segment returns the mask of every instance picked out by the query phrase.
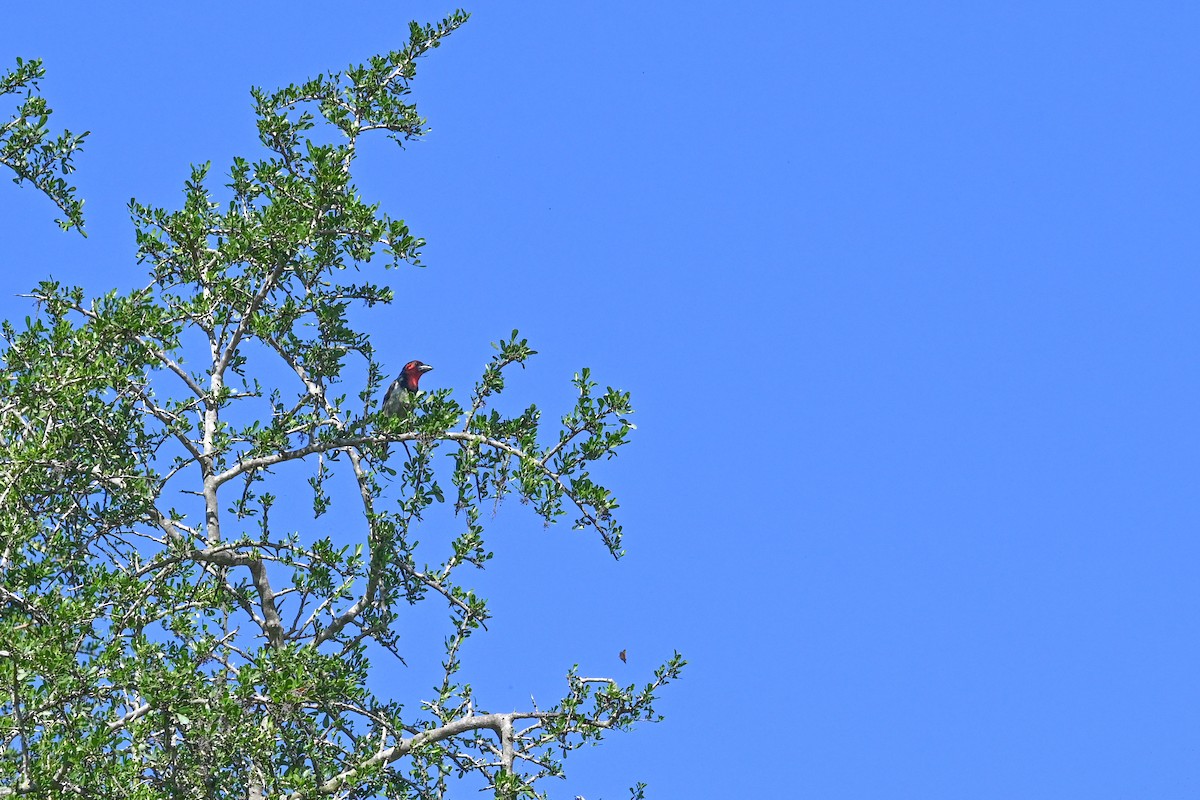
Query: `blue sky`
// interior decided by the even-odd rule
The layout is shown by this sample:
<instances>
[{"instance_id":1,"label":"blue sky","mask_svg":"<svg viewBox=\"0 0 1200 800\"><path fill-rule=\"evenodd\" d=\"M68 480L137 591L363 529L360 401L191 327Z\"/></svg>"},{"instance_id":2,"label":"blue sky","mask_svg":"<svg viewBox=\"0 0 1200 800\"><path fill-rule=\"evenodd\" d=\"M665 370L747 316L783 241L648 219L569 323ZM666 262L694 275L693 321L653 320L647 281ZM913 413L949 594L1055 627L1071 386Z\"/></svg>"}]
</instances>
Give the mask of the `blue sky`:
<instances>
[{"instance_id":1,"label":"blue sky","mask_svg":"<svg viewBox=\"0 0 1200 800\"><path fill-rule=\"evenodd\" d=\"M639 778L655 797L978 798L1191 798L1200 794L1200 516L1197 512L1200 156L1194 4L965 3L553 4L488 5L421 65L415 95L434 132L405 151L381 143L364 153L358 185L428 240L425 269L392 273L402 304L365 320L394 367L415 356L438 366L425 383L467 390L497 339L517 327L541 353L512 385L513 399L565 410L576 368L633 392L638 433L606 476L622 500L628 558L613 564L596 541L563 527L547 530L515 502L495 518L495 570L480 577L498 619L467 651L468 670L494 711L552 695L568 665L636 681L677 648L691 664L660 705L668 719L575 755L550 797L616 800ZM0 183L0 317L21 318L29 307L15 296L48 274L98 291L139 284L127 199L176 206L190 163L255 154L249 85L275 87L401 45L409 18L431 21L452 8L431 3L214 3L190 6L65 4L51 16L27 4L6 10L0 58L43 57L57 123L93 131L76 178L88 212L88 240L57 232L50 204L31 190ZM402 699L417 696L402 671L387 674Z\"/></svg>"}]
</instances>

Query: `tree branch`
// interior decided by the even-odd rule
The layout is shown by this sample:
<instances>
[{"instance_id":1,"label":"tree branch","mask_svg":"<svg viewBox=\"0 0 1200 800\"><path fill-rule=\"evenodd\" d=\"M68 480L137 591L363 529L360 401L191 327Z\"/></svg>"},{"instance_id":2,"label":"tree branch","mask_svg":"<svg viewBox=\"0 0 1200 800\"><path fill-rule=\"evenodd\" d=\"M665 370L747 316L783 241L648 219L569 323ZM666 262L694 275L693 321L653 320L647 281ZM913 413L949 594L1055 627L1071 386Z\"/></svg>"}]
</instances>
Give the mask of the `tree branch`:
<instances>
[{"instance_id":1,"label":"tree branch","mask_svg":"<svg viewBox=\"0 0 1200 800\"><path fill-rule=\"evenodd\" d=\"M393 746L381 749L357 766L346 770L322 783L318 788L320 794L332 794L366 770L381 764L388 764L400 759L417 747L438 742L467 732L479 730L493 730L499 738L504 736L504 730L508 731L510 738L509 745L511 749L512 722L521 719L548 719L564 716L555 712L511 712L504 714L469 715L436 728L424 731L406 739L401 739Z\"/></svg>"}]
</instances>

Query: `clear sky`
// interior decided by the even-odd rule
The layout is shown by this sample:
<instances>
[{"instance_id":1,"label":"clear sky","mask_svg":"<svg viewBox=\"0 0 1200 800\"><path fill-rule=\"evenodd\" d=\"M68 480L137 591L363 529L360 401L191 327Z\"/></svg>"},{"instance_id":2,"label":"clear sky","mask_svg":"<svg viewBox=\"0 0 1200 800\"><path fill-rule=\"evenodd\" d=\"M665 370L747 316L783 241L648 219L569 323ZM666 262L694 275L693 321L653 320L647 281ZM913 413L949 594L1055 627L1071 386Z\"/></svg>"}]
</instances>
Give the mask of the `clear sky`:
<instances>
[{"instance_id":1,"label":"clear sky","mask_svg":"<svg viewBox=\"0 0 1200 800\"><path fill-rule=\"evenodd\" d=\"M512 385L513 399L565 410L576 368L632 392L639 426L632 446L604 473L622 501L628 558L615 564L595 540L561 526L547 530L515 502L495 518L495 570L480 578L497 620L465 653L482 702L500 711L553 696L567 667L639 681L676 648L691 664L660 705L668 719L574 755L550 797L616 800L639 778L654 797L975 798L1194 798L1200 795L1200 533L1199 493L1200 175L1200 7L1192 3L526 3L488 4L421 65L415 95L434 132L405 151L379 144L360 163L359 187L429 240L425 269L391 273L402 302L367 321L393 368L418 357L438 367L423 384L467 389L489 355L488 343L519 327L541 353ZM94 132L78 162L90 238L58 233L48 200L0 182L0 317L21 319L30 307L14 296L48 275L98 291L141 284L126 201L178 205L189 163L256 155L248 86L276 87L401 45L409 18L432 22L451 6L413 3L180 3L10 5L0 28L0 64L18 55L45 58L55 122ZM402 700L422 694L402 670L386 674Z\"/></svg>"}]
</instances>

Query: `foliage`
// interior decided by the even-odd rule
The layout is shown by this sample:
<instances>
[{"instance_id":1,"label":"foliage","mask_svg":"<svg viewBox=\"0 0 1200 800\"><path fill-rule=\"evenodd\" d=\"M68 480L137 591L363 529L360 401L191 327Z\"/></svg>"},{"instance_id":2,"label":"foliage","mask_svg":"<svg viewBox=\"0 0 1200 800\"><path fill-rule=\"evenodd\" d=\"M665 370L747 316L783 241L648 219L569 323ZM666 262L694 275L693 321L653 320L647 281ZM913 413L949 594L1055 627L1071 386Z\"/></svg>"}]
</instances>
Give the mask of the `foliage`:
<instances>
[{"instance_id":1,"label":"foliage","mask_svg":"<svg viewBox=\"0 0 1200 800\"><path fill-rule=\"evenodd\" d=\"M367 262L417 263L422 240L358 195L351 172L359 136L379 130L401 142L423 135L426 125L406 98L419 58L467 20L458 11L436 26L412 25L407 46L358 66L274 92L253 90L264 158L233 160L223 202L209 185L209 165L194 167L178 211L131 202L140 260L151 270L146 289L88 299L81 289L43 281L33 293L40 311L20 329L6 322L0 398L0 793L90 797L441 797L458 778L492 787L498 797L538 796L537 780L561 774L566 752L655 715L655 695L684 665L677 653L640 687L568 672L564 697L549 707L501 714L484 711L462 675L461 646L490 617L486 601L464 587L459 575L490 560L480 508L514 493L548 523L567 513L618 558L622 552L616 500L588 473L592 463L613 457L631 432L629 394L599 387L585 368L574 379L579 399L548 435L537 406L508 417L491 406L509 371L535 354L517 332L501 342L464 407L445 389L424 394L406 418L384 418L376 411L384 372L370 341L354 324L351 312L392 301L392 292L365 273ZM408 706L368 688L373 658L403 655L394 624L409 605L440 598L452 614L440 682L421 703ZM81 137L66 137L8 164L48 193L78 225L72 190L47 178L42 159L57 153L64 172ZM457 516L459 532L432 564L418 558L417 531L424 516L443 503ZM313 513L305 530L289 530L299 504L287 481L306 468ZM30 61L4 84L9 90L42 74ZM394 441L412 449L398 470L388 456ZM362 515L328 514L334 504L354 503ZM353 488L349 500L336 492L339 475Z\"/></svg>"},{"instance_id":2,"label":"foliage","mask_svg":"<svg viewBox=\"0 0 1200 800\"><path fill-rule=\"evenodd\" d=\"M25 90L25 96L12 119L0 125L0 163L15 173L14 183L28 181L52 200L67 217L56 222L65 230L76 228L84 237L82 208L83 201L75 197L75 189L67 183L65 176L74 171L73 156L79 151L88 132L76 135L67 130L52 139L47 127L52 110L38 91L38 81L46 75L41 61L17 58L15 70L0 74L0 97Z\"/></svg>"}]
</instances>

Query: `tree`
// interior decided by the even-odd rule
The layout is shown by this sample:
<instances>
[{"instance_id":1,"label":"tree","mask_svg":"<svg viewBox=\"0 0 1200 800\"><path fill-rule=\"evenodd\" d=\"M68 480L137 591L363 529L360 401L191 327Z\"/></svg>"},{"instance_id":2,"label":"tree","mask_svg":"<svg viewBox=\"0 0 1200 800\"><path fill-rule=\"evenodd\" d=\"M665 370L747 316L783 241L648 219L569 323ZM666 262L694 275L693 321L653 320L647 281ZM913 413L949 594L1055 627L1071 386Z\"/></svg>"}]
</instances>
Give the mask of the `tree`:
<instances>
[{"instance_id":1,"label":"tree","mask_svg":"<svg viewBox=\"0 0 1200 800\"><path fill-rule=\"evenodd\" d=\"M43 281L32 293L39 311L21 330L6 322L0 398L0 722L0 795L107 797L441 797L454 779L488 786L498 797L539 796L539 779L561 775L566 752L642 720L658 720L653 701L685 664L677 653L639 687L568 671L563 698L547 708L487 713L462 675L461 645L489 619L487 602L462 586L460 573L490 560L480 508L514 493L548 524L568 513L615 557L622 555L615 497L588 474L593 463L613 457L631 433L629 394L597 385L585 368L573 378L579 399L547 436L537 406L507 417L490 407L508 372L535 354L516 331L502 341L463 405L447 389L425 393L404 417L379 414L383 368L352 316L394 298L366 269L376 262L417 264L423 240L359 196L351 179L357 144L362 135L387 135L401 143L424 134L426 125L406 98L419 59L468 19L459 11L434 26L412 25L404 48L276 92L253 90L264 158L234 158L224 190L211 189L208 165L194 167L178 211L130 202L140 258L151 271L147 288L88 299L82 289ZM47 194L66 213L66 227L82 227L81 208L63 177L83 137L47 138L38 62L20 62L1 84L5 93L28 89L18 124L5 127L4 163ZM373 657L403 658L393 624L411 605L443 601L452 613L440 682L416 708L367 687ZM419 560L416 532L425 516L443 504L454 512L460 530L432 563ZM298 500L287 484L304 469L313 512L302 530L290 530ZM335 491L340 476L353 486L348 498Z\"/></svg>"}]
</instances>

